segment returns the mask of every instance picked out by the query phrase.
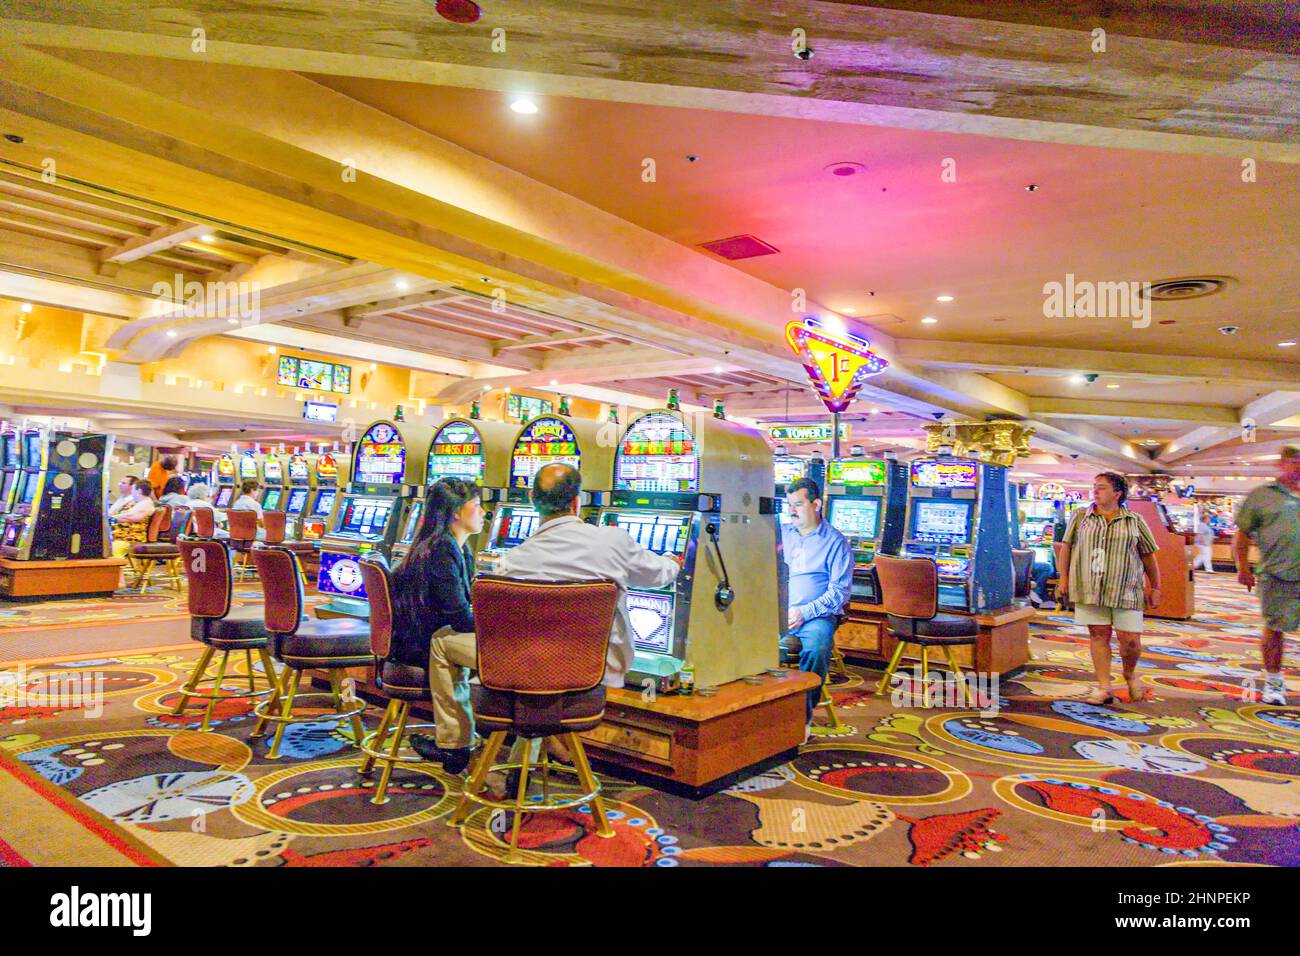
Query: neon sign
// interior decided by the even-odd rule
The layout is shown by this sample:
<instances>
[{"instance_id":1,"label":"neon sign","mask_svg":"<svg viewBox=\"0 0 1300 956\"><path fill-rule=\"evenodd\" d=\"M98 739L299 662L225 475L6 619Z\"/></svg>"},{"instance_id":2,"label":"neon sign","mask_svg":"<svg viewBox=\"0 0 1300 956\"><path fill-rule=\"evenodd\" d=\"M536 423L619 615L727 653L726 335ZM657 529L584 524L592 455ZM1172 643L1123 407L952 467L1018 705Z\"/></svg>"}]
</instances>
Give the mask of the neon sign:
<instances>
[{"instance_id":1,"label":"neon sign","mask_svg":"<svg viewBox=\"0 0 1300 956\"><path fill-rule=\"evenodd\" d=\"M786 329L787 341L804 366L810 382L827 409L833 413L841 412L852 403L868 377L882 373L890 363L871 351L866 340L848 334L832 335L810 317L801 322L791 322Z\"/></svg>"}]
</instances>

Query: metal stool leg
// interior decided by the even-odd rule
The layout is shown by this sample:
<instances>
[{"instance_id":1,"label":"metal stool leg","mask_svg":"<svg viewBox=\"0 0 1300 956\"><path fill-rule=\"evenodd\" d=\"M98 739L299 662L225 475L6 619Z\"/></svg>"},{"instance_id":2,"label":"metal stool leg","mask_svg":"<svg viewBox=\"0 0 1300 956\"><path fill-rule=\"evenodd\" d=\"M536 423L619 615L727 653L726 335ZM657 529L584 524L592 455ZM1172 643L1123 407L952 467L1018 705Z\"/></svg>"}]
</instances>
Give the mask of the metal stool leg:
<instances>
[{"instance_id":1,"label":"metal stool leg","mask_svg":"<svg viewBox=\"0 0 1300 956\"><path fill-rule=\"evenodd\" d=\"M271 690L265 709L268 713L278 703L282 692L281 681L275 670L273 660L269 651L265 646L258 650L265 671L265 675L268 685ZM250 737L259 738L264 735L267 718L260 717Z\"/></svg>"},{"instance_id":2,"label":"metal stool leg","mask_svg":"<svg viewBox=\"0 0 1300 956\"><path fill-rule=\"evenodd\" d=\"M825 682L823 682L818 706L826 709L830 721L829 726L834 730L842 729L843 725L836 712L833 703L832 698Z\"/></svg>"},{"instance_id":3,"label":"metal stool leg","mask_svg":"<svg viewBox=\"0 0 1300 956\"><path fill-rule=\"evenodd\" d=\"M509 843L510 849L506 858L506 862L518 862L519 858L517 854L517 840L523 817L529 779L529 774L531 761L530 746L526 743L521 749L521 758L520 775L512 813L513 818Z\"/></svg>"},{"instance_id":4,"label":"metal stool leg","mask_svg":"<svg viewBox=\"0 0 1300 956\"><path fill-rule=\"evenodd\" d=\"M375 735L373 749L377 750L383 748L390 727L399 702L395 699L390 698ZM372 774L376 758L373 754L366 754L359 769L359 775L366 776Z\"/></svg>"},{"instance_id":5,"label":"metal stool leg","mask_svg":"<svg viewBox=\"0 0 1300 956\"><path fill-rule=\"evenodd\" d=\"M876 689L876 694L880 695L884 693L900 662L906 646L906 641L898 640L897 645L884 674Z\"/></svg>"},{"instance_id":6,"label":"metal stool leg","mask_svg":"<svg viewBox=\"0 0 1300 956\"><path fill-rule=\"evenodd\" d=\"M172 711L173 715L178 716L182 713L192 692L196 689L205 674L214 653L214 649L206 644L188 682L180 692L180 699Z\"/></svg>"},{"instance_id":7,"label":"metal stool leg","mask_svg":"<svg viewBox=\"0 0 1300 956\"><path fill-rule=\"evenodd\" d=\"M348 709L342 697L342 688L343 676L338 670L329 670L328 677L331 689L332 699L337 713L341 715ZM354 714L349 717L353 732L355 744L360 747L365 735L364 725L359 714Z\"/></svg>"},{"instance_id":8,"label":"metal stool leg","mask_svg":"<svg viewBox=\"0 0 1300 956\"><path fill-rule=\"evenodd\" d=\"M371 802L376 805L381 805L387 802L386 792L401 746L410 710L408 701L398 701L397 724L390 752L390 759L383 761L383 767L376 793ZM382 748L382 739L377 744Z\"/></svg>"},{"instance_id":9,"label":"metal stool leg","mask_svg":"<svg viewBox=\"0 0 1300 956\"><path fill-rule=\"evenodd\" d=\"M460 826L468 816L474 804L469 798L469 794L477 795L485 788L487 775L491 770L495 759L506 738L507 731L493 731L487 741L453 815L448 821L448 825L453 827Z\"/></svg>"},{"instance_id":10,"label":"metal stool leg","mask_svg":"<svg viewBox=\"0 0 1300 956\"><path fill-rule=\"evenodd\" d=\"M602 798L599 793L599 785L595 778L580 740L576 732L564 735L566 744L570 752L579 781L584 790L595 793L591 801L592 812L597 824L597 835L607 838L615 835L609 822Z\"/></svg>"},{"instance_id":11,"label":"metal stool leg","mask_svg":"<svg viewBox=\"0 0 1300 956\"><path fill-rule=\"evenodd\" d=\"M956 684L959 706L966 706L969 699L967 692L963 673L956 659L955 651L951 646L945 645L944 650Z\"/></svg>"},{"instance_id":12,"label":"metal stool leg","mask_svg":"<svg viewBox=\"0 0 1300 956\"><path fill-rule=\"evenodd\" d=\"M247 674L250 691L256 691L256 687L251 648L245 650Z\"/></svg>"},{"instance_id":13,"label":"metal stool leg","mask_svg":"<svg viewBox=\"0 0 1300 956\"><path fill-rule=\"evenodd\" d=\"M846 677L850 676L843 654L837 647L833 647L830 660L830 671L841 677Z\"/></svg>"},{"instance_id":14,"label":"metal stool leg","mask_svg":"<svg viewBox=\"0 0 1300 956\"><path fill-rule=\"evenodd\" d=\"M282 718L291 717L294 700L298 693L302 677L302 671L293 668L287 695L283 698L281 713ZM278 725L271 747L267 755L267 759L279 759L279 749L284 733L289 723L282 720Z\"/></svg>"},{"instance_id":15,"label":"metal stool leg","mask_svg":"<svg viewBox=\"0 0 1300 956\"><path fill-rule=\"evenodd\" d=\"M210 722L213 715L227 666L230 652L224 651L219 662L217 673L212 691L212 696L208 702L199 732L207 732L210 728Z\"/></svg>"},{"instance_id":16,"label":"metal stool leg","mask_svg":"<svg viewBox=\"0 0 1300 956\"><path fill-rule=\"evenodd\" d=\"M922 695L923 706L929 707L930 701L929 655L928 646L923 645L921 648L921 673Z\"/></svg>"}]
</instances>

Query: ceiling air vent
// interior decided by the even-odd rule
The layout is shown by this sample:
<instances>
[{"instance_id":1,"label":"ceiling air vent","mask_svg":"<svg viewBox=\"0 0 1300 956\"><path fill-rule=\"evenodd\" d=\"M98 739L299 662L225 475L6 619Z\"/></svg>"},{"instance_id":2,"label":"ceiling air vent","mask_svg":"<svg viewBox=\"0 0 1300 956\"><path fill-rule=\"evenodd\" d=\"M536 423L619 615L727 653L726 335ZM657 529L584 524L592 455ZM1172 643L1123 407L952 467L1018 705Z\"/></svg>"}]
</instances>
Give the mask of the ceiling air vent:
<instances>
[{"instance_id":1,"label":"ceiling air vent","mask_svg":"<svg viewBox=\"0 0 1300 956\"><path fill-rule=\"evenodd\" d=\"M728 260L736 260L779 253L779 249L751 235L745 234L700 244L702 248Z\"/></svg>"},{"instance_id":2,"label":"ceiling air vent","mask_svg":"<svg viewBox=\"0 0 1300 956\"><path fill-rule=\"evenodd\" d=\"M1145 296L1152 300L1165 301L1177 301L1204 297L1216 294L1226 288L1230 280L1222 276L1211 276L1209 277L1190 277L1153 282Z\"/></svg>"}]
</instances>

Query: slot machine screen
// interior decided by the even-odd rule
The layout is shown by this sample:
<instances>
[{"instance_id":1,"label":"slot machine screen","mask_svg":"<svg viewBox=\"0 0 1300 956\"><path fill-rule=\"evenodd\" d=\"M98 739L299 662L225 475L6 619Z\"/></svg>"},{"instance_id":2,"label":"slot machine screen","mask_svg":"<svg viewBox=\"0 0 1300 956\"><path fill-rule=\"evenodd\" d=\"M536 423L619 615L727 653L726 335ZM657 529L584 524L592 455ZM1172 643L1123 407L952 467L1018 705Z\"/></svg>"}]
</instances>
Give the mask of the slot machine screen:
<instances>
[{"instance_id":1,"label":"slot machine screen","mask_svg":"<svg viewBox=\"0 0 1300 956\"><path fill-rule=\"evenodd\" d=\"M379 422L370 427L361 440L354 460L355 466L352 480L358 484L375 485L402 484L405 475L406 451L402 438L394 427L384 422Z\"/></svg>"},{"instance_id":2,"label":"slot machine screen","mask_svg":"<svg viewBox=\"0 0 1300 956\"><path fill-rule=\"evenodd\" d=\"M290 483L306 485L309 481L309 467L307 461L298 455L290 459L288 469Z\"/></svg>"},{"instance_id":3,"label":"slot machine screen","mask_svg":"<svg viewBox=\"0 0 1300 956\"><path fill-rule=\"evenodd\" d=\"M29 435L24 437L25 458L24 467L31 469L39 469L42 465L41 444L40 435Z\"/></svg>"},{"instance_id":4,"label":"slot machine screen","mask_svg":"<svg viewBox=\"0 0 1300 956\"><path fill-rule=\"evenodd\" d=\"M918 459L912 462L910 474L912 486L926 488L975 488L977 481L977 463L969 461L933 459Z\"/></svg>"},{"instance_id":5,"label":"slot machine screen","mask_svg":"<svg viewBox=\"0 0 1300 956\"><path fill-rule=\"evenodd\" d=\"M502 509L500 524L494 546L500 548L514 547L521 543L537 530L540 520L539 514L535 509L525 508Z\"/></svg>"},{"instance_id":6,"label":"slot machine screen","mask_svg":"<svg viewBox=\"0 0 1300 956\"><path fill-rule=\"evenodd\" d=\"M481 436L475 427L463 422L450 422L442 427L435 436L428 462L427 484L431 485L443 477L455 477L481 484L485 471Z\"/></svg>"},{"instance_id":7,"label":"slot machine screen","mask_svg":"<svg viewBox=\"0 0 1300 956\"><path fill-rule=\"evenodd\" d=\"M279 510L279 506L282 494L282 490L278 488L268 489L263 500L262 505L264 510L273 511Z\"/></svg>"},{"instance_id":8,"label":"slot machine screen","mask_svg":"<svg viewBox=\"0 0 1300 956\"><path fill-rule=\"evenodd\" d=\"M912 538L918 541L941 544L964 544L970 540L970 521L974 502L967 500L951 500L933 499L928 500L914 500L913 505L913 515Z\"/></svg>"},{"instance_id":9,"label":"slot machine screen","mask_svg":"<svg viewBox=\"0 0 1300 956\"><path fill-rule=\"evenodd\" d=\"M845 498L831 498L830 524L847 537L874 539L878 537L881 511L881 500L876 498L851 499Z\"/></svg>"},{"instance_id":10,"label":"slot machine screen","mask_svg":"<svg viewBox=\"0 0 1300 956\"><path fill-rule=\"evenodd\" d=\"M629 619L633 633L633 643L635 648L668 654L671 646L673 607L673 599L670 595L629 591L626 598Z\"/></svg>"},{"instance_id":11,"label":"slot machine screen","mask_svg":"<svg viewBox=\"0 0 1300 956\"><path fill-rule=\"evenodd\" d=\"M285 509L287 514L293 515L297 515L301 513L305 505L309 490L305 488L294 488L291 492Z\"/></svg>"},{"instance_id":12,"label":"slot machine screen","mask_svg":"<svg viewBox=\"0 0 1300 956\"><path fill-rule=\"evenodd\" d=\"M866 485L885 485L887 478L887 468L884 462L875 460L835 459L828 464L828 483L833 484Z\"/></svg>"},{"instance_id":13,"label":"slot machine screen","mask_svg":"<svg viewBox=\"0 0 1300 956\"><path fill-rule=\"evenodd\" d=\"M669 413L651 413L641 417L630 425L621 442L616 460L614 490L652 492L694 492L699 490L699 461L692 436L680 419Z\"/></svg>"},{"instance_id":14,"label":"slot machine screen","mask_svg":"<svg viewBox=\"0 0 1300 956\"><path fill-rule=\"evenodd\" d=\"M0 461L0 467L17 469L21 466L21 452L17 435L10 435L4 437L0 444L0 449L3 449L3 461Z\"/></svg>"},{"instance_id":15,"label":"slot machine screen","mask_svg":"<svg viewBox=\"0 0 1300 956\"><path fill-rule=\"evenodd\" d=\"M631 538L643 547L660 554L684 554L688 545L692 519L684 516L646 512L619 512L605 513L604 522L608 525L615 525L626 531Z\"/></svg>"},{"instance_id":16,"label":"slot machine screen","mask_svg":"<svg viewBox=\"0 0 1300 956\"><path fill-rule=\"evenodd\" d=\"M775 484L780 485L787 485L802 477L806 474L806 464L802 459L794 458L779 458L774 460Z\"/></svg>"},{"instance_id":17,"label":"slot machine screen","mask_svg":"<svg viewBox=\"0 0 1300 956\"><path fill-rule=\"evenodd\" d=\"M336 489L328 489L320 492L315 502L312 514L313 517L327 517L332 510L337 493Z\"/></svg>"},{"instance_id":18,"label":"slot machine screen","mask_svg":"<svg viewBox=\"0 0 1300 956\"><path fill-rule=\"evenodd\" d=\"M412 506L403 532L400 541L401 544L408 545L412 543L417 529L419 525L424 506L424 501L417 501Z\"/></svg>"},{"instance_id":19,"label":"slot machine screen","mask_svg":"<svg viewBox=\"0 0 1300 956\"><path fill-rule=\"evenodd\" d=\"M240 458L239 467L240 479L246 479L250 478L255 479L259 477L256 459L250 455L246 455Z\"/></svg>"},{"instance_id":20,"label":"slot machine screen","mask_svg":"<svg viewBox=\"0 0 1300 956\"><path fill-rule=\"evenodd\" d=\"M317 583L317 587L320 592L349 598L360 599L368 598L357 557L352 555L328 552L321 552Z\"/></svg>"},{"instance_id":21,"label":"slot machine screen","mask_svg":"<svg viewBox=\"0 0 1300 956\"><path fill-rule=\"evenodd\" d=\"M35 476L29 476L27 480L24 482L21 500L21 504L29 505L33 502L38 482L35 480Z\"/></svg>"},{"instance_id":22,"label":"slot machine screen","mask_svg":"<svg viewBox=\"0 0 1300 956\"><path fill-rule=\"evenodd\" d=\"M234 490L233 486L226 485L220 487L213 503L215 508L224 509L228 507L232 499Z\"/></svg>"},{"instance_id":23,"label":"slot machine screen","mask_svg":"<svg viewBox=\"0 0 1300 956\"><path fill-rule=\"evenodd\" d=\"M339 531L360 536L382 536L390 519L395 500L390 498L376 498L359 496L346 499L345 510L339 523Z\"/></svg>"},{"instance_id":24,"label":"slot machine screen","mask_svg":"<svg viewBox=\"0 0 1300 956\"><path fill-rule=\"evenodd\" d=\"M576 437L568 424L558 418L538 418L526 425L517 438L511 459L510 485L514 488L530 488L537 471L546 465L557 462L568 464L576 469L581 469L581 458Z\"/></svg>"},{"instance_id":25,"label":"slot machine screen","mask_svg":"<svg viewBox=\"0 0 1300 956\"><path fill-rule=\"evenodd\" d=\"M267 484L278 484L282 483L283 477L283 470L281 464L278 460L269 458L265 461L263 469L264 481Z\"/></svg>"},{"instance_id":26,"label":"slot machine screen","mask_svg":"<svg viewBox=\"0 0 1300 956\"><path fill-rule=\"evenodd\" d=\"M4 507L9 498L10 493L18 473L11 471L5 471L3 478L3 485L0 489L0 508Z\"/></svg>"}]
</instances>

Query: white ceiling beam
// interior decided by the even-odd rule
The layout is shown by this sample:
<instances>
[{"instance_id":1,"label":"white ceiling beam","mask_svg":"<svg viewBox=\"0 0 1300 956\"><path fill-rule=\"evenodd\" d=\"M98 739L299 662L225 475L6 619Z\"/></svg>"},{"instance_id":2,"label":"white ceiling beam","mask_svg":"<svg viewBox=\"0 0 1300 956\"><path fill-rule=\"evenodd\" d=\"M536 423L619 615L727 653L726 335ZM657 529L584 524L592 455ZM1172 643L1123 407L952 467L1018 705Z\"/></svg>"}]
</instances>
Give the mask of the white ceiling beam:
<instances>
[{"instance_id":1,"label":"white ceiling beam","mask_svg":"<svg viewBox=\"0 0 1300 956\"><path fill-rule=\"evenodd\" d=\"M1255 430L1266 428L1300 413L1300 391L1276 391L1263 396L1240 409L1236 424L1213 429L1199 428L1179 437L1162 449L1156 460L1162 463L1172 463L1214 446L1246 435L1251 427Z\"/></svg>"},{"instance_id":2,"label":"white ceiling beam","mask_svg":"<svg viewBox=\"0 0 1300 956\"><path fill-rule=\"evenodd\" d=\"M1238 416L1235 409L1225 407L1132 401L1108 401L1080 398L1030 397L1029 412L1036 417L1109 420L1126 419L1142 421L1157 421L1207 423L1219 425L1237 424Z\"/></svg>"},{"instance_id":3,"label":"white ceiling beam","mask_svg":"<svg viewBox=\"0 0 1300 956\"><path fill-rule=\"evenodd\" d=\"M169 224L157 227L146 235L137 237L113 247L105 249L100 253L101 262L122 264L135 261L173 248L196 239L210 231L209 227L201 224L183 222L173 225Z\"/></svg>"},{"instance_id":4,"label":"white ceiling beam","mask_svg":"<svg viewBox=\"0 0 1300 956\"><path fill-rule=\"evenodd\" d=\"M443 302L454 301L463 297L463 293L449 288L446 284L430 280L407 280L412 288L416 290L407 294L349 307L343 310L344 319L349 322L360 319L411 310Z\"/></svg>"}]
</instances>

